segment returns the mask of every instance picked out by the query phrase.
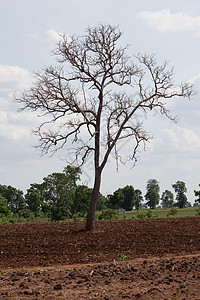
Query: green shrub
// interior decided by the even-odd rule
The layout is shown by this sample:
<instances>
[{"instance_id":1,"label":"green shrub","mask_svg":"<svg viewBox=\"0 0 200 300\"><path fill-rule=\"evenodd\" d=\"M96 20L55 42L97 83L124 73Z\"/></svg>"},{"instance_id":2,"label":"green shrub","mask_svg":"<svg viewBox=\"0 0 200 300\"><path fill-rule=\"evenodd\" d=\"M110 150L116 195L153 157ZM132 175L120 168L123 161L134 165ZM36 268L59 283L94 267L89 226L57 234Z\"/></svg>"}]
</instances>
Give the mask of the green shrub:
<instances>
[{"instance_id":1,"label":"green shrub","mask_svg":"<svg viewBox=\"0 0 200 300\"><path fill-rule=\"evenodd\" d=\"M155 213L153 213L153 211L149 209L147 212L148 213L141 213L137 214L137 218L141 219L148 218L155 218L159 216Z\"/></svg>"},{"instance_id":2,"label":"green shrub","mask_svg":"<svg viewBox=\"0 0 200 300\"><path fill-rule=\"evenodd\" d=\"M149 209L147 213L146 212L146 217L149 218L155 218L159 216L151 210Z\"/></svg>"},{"instance_id":3,"label":"green shrub","mask_svg":"<svg viewBox=\"0 0 200 300\"><path fill-rule=\"evenodd\" d=\"M99 220L107 220L118 219L119 215L118 217L118 211L108 208L110 209L105 210L104 209L98 217Z\"/></svg>"},{"instance_id":4,"label":"green shrub","mask_svg":"<svg viewBox=\"0 0 200 300\"><path fill-rule=\"evenodd\" d=\"M195 216L200 216L200 207L199 207L195 209L196 213Z\"/></svg>"},{"instance_id":5,"label":"green shrub","mask_svg":"<svg viewBox=\"0 0 200 300\"><path fill-rule=\"evenodd\" d=\"M17 220L11 215L6 217L5 215L1 214L0 215L0 224L12 224L16 223Z\"/></svg>"},{"instance_id":6,"label":"green shrub","mask_svg":"<svg viewBox=\"0 0 200 300\"><path fill-rule=\"evenodd\" d=\"M81 217L79 212L75 214L74 213L72 217L73 221L80 221L80 217Z\"/></svg>"},{"instance_id":7,"label":"green shrub","mask_svg":"<svg viewBox=\"0 0 200 300\"><path fill-rule=\"evenodd\" d=\"M28 209L22 209L24 210L19 210L18 213L17 212L19 218L23 218L28 220L29 221L34 220L35 216L34 212Z\"/></svg>"},{"instance_id":8,"label":"green shrub","mask_svg":"<svg viewBox=\"0 0 200 300\"><path fill-rule=\"evenodd\" d=\"M61 210L61 209L56 207L55 205L53 208L52 206L51 213L51 221L63 221L71 218L72 216L71 211L69 209Z\"/></svg>"},{"instance_id":9,"label":"green shrub","mask_svg":"<svg viewBox=\"0 0 200 300\"><path fill-rule=\"evenodd\" d=\"M142 219L146 218L146 214L144 213L139 213L138 215L137 213L137 218Z\"/></svg>"},{"instance_id":10,"label":"green shrub","mask_svg":"<svg viewBox=\"0 0 200 300\"><path fill-rule=\"evenodd\" d=\"M0 214L5 215L3 216L7 216L11 215L11 212L6 206L0 205Z\"/></svg>"},{"instance_id":11,"label":"green shrub","mask_svg":"<svg viewBox=\"0 0 200 300\"><path fill-rule=\"evenodd\" d=\"M174 216L178 213L178 209L177 209L173 207L172 207L166 216L169 217L170 216Z\"/></svg>"}]
</instances>

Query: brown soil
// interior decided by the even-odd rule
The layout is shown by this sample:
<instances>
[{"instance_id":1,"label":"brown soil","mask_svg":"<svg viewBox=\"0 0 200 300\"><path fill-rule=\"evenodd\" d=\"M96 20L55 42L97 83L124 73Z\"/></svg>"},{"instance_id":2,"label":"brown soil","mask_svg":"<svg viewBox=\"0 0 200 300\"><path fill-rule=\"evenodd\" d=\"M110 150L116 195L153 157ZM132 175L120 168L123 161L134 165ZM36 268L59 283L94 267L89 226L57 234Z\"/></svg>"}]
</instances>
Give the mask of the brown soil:
<instances>
[{"instance_id":1,"label":"brown soil","mask_svg":"<svg viewBox=\"0 0 200 300\"><path fill-rule=\"evenodd\" d=\"M100 221L96 222L96 230L92 232L84 232L84 222L49 223L10 225L0 225L0 299L113 299L193 299L200 299L200 218L187 218L156 219L142 220ZM119 259L120 255L126 255L123 264Z\"/></svg>"}]
</instances>

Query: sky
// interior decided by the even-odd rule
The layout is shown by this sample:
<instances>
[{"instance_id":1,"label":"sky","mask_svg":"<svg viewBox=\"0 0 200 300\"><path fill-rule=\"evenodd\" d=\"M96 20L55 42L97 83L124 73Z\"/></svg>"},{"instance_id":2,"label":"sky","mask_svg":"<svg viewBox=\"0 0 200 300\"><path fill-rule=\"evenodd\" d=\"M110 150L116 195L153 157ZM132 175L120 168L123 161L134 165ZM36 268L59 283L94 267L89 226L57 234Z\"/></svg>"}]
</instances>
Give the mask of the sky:
<instances>
[{"instance_id":1,"label":"sky","mask_svg":"<svg viewBox=\"0 0 200 300\"><path fill-rule=\"evenodd\" d=\"M45 66L56 63L50 52L55 46L59 32L69 35L77 34L81 35L88 26L93 27L100 23L118 25L123 34L121 42L124 46L129 43L129 54L155 54L159 61L168 60L170 66L174 66L175 78L177 82L188 81L193 83L197 93L191 101L184 99L174 99L170 105L171 113L179 116L179 122L175 124L156 113L144 119L146 127L152 134L154 138L147 146L146 152L141 149L137 164L133 169L131 165L121 166L117 172L115 164L111 156L103 173L101 192L105 195L112 193L118 188L130 185L141 190L145 196L147 181L152 178L157 179L160 185L160 193L167 189L175 193L171 185L180 180L186 183L188 201L195 202L194 189L198 190L200 182L200 59L199 51L200 45L200 0L194 0L143 1L127 0L123 1L115 0L103 0L99 1L91 0L78 1L58 0L8 0L4 1L0 0L0 34L1 38L0 57L0 177L0 184L10 185L25 191L29 188L31 183L41 183L43 178L54 172L62 172L66 164L63 159L65 155L65 149L57 153L53 157L43 156L33 147L38 141L31 131L40 123L36 115L30 112L17 112L21 106L13 101L13 93L30 87L33 79L33 72L40 70ZM92 161L90 159L82 170L81 183L92 187L93 183ZM126 147L122 147L121 151L125 151Z\"/></svg>"}]
</instances>

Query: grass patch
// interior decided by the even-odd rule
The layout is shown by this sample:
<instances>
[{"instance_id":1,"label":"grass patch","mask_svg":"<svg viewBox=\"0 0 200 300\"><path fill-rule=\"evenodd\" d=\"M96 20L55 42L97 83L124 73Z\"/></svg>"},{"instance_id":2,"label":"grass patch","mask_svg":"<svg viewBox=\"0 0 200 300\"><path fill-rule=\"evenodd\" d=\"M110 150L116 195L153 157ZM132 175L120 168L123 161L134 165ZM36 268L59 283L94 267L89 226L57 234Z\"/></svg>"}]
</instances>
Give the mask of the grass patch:
<instances>
[{"instance_id":1,"label":"grass patch","mask_svg":"<svg viewBox=\"0 0 200 300\"><path fill-rule=\"evenodd\" d=\"M155 214L157 218L176 217L193 217L197 215L197 212L195 207L188 207L190 208L177 209L177 212L174 216L170 213L172 208L164 209L159 208L155 209L150 210L153 212L155 218ZM138 219L137 215L144 214L144 215L148 214L149 210L147 209L142 209L138 211L137 210L129 211L119 211L119 219Z\"/></svg>"}]
</instances>

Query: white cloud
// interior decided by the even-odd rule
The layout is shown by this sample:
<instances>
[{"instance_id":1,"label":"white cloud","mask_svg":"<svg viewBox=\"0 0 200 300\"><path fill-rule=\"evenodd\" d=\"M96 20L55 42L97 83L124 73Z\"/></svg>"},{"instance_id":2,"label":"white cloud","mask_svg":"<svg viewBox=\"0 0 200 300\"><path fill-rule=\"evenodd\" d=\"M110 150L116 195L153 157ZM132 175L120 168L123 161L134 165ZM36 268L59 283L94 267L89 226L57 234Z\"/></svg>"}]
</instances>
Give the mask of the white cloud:
<instances>
[{"instance_id":1,"label":"white cloud","mask_svg":"<svg viewBox=\"0 0 200 300\"><path fill-rule=\"evenodd\" d=\"M64 34L61 32L59 32L54 29L50 29L48 30L47 30L45 34L45 38L43 40L46 45L50 50L54 49L57 43L61 38L61 36Z\"/></svg>"},{"instance_id":2,"label":"white cloud","mask_svg":"<svg viewBox=\"0 0 200 300\"><path fill-rule=\"evenodd\" d=\"M34 115L31 115L31 112L27 112L17 113L14 109L16 109L15 105L13 105L13 111L12 109L11 111L12 105L8 100L7 107L4 108L6 109L1 109L0 112L0 140L4 139L4 143L10 141L27 141L29 142L31 130L34 126L37 120L37 119L34 118Z\"/></svg>"},{"instance_id":3,"label":"white cloud","mask_svg":"<svg viewBox=\"0 0 200 300\"><path fill-rule=\"evenodd\" d=\"M31 142L30 133L31 133L33 128L34 128L38 125L38 121L37 114L33 112L29 111L25 111L18 113L17 114L17 109L21 106L19 105L13 101L13 97L7 95L7 99L2 97L0 97L0 143L6 143L12 141L14 142L19 141L28 142L29 144L33 143Z\"/></svg>"},{"instance_id":4,"label":"white cloud","mask_svg":"<svg viewBox=\"0 0 200 300\"><path fill-rule=\"evenodd\" d=\"M54 44L54 47L57 41L58 41L60 37L60 33L59 33L53 29L50 29L46 31L46 35L45 40L49 47L50 45L51 49Z\"/></svg>"},{"instance_id":5,"label":"white cloud","mask_svg":"<svg viewBox=\"0 0 200 300\"><path fill-rule=\"evenodd\" d=\"M46 55L46 47L49 51L50 50L54 49L57 43L61 38L61 36L65 33L54 30L56 29L51 28L52 29L48 29L42 36L41 33L36 32L27 34L26 35L29 39L34 40L37 46L38 46L44 50ZM71 40L71 39L68 35L69 41Z\"/></svg>"},{"instance_id":6,"label":"white cloud","mask_svg":"<svg viewBox=\"0 0 200 300\"><path fill-rule=\"evenodd\" d=\"M173 151L184 152L188 152L189 155L194 152L199 153L200 147L200 136L193 132L192 130L188 129L178 126L176 126L174 130L168 129L166 129L162 130L163 138L163 145L161 146L165 146L168 149Z\"/></svg>"},{"instance_id":7,"label":"white cloud","mask_svg":"<svg viewBox=\"0 0 200 300\"><path fill-rule=\"evenodd\" d=\"M20 67L18 66L0 65L0 91L5 92L11 92L17 90L22 90L28 86L30 84L31 80L31 76L28 70Z\"/></svg>"},{"instance_id":8,"label":"white cloud","mask_svg":"<svg viewBox=\"0 0 200 300\"><path fill-rule=\"evenodd\" d=\"M49 40L54 42L58 40L60 35L61 34L53 29L50 29L46 31L46 35Z\"/></svg>"},{"instance_id":9,"label":"white cloud","mask_svg":"<svg viewBox=\"0 0 200 300\"><path fill-rule=\"evenodd\" d=\"M6 138L6 140L18 141L22 140L21 141L25 140L23 139L28 136L30 132L29 133L28 128L24 128L19 126L17 127L16 125L12 124L0 124L0 137Z\"/></svg>"},{"instance_id":10,"label":"white cloud","mask_svg":"<svg viewBox=\"0 0 200 300\"><path fill-rule=\"evenodd\" d=\"M190 30L195 32L197 33L197 35L200 30L200 16L193 17L187 13L183 12L172 13L170 10L166 9L163 10L154 12L152 11L144 11L140 12L137 16L143 20L151 27L157 30L162 32L173 31L186 30Z\"/></svg>"}]
</instances>

